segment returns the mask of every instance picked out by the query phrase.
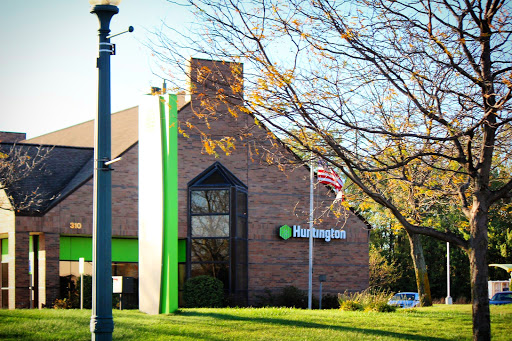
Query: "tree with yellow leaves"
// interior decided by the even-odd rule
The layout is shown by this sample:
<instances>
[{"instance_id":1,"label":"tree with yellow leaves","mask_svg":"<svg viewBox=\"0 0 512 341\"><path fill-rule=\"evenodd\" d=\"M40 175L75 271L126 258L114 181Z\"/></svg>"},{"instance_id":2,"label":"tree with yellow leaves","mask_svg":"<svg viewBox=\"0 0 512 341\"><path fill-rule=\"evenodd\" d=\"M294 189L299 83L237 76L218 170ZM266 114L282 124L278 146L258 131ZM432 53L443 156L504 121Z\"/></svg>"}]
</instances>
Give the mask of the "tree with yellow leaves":
<instances>
[{"instance_id":1,"label":"tree with yellow leaves","mask_svg":"<svg viewBox=\"0 0 512 341\"><path fill-rule=\"evenodd\" d=\"M244 62L244 90L217 100L253 116L279 138L294 141L306 154L314 153L339 170L367 196L390 212L410 235L425 235L449 242L465 250L470 262L473 314L473 336L475 340L490 340L491 333L487 283L488 272L487 255L489 210L501 199L512 196L512 177L499 169L510 167L512 76L512 7L509 0L468 1L442 0L340 0L189 0L188 5L196 12L198 33L181 43L160 32L157 51L163 62L177 61L180 52L186 54L199 53L224 60ZM418 218L429 213L436 204L453 205L469 222L466 234L455 231L443 231ZM400 188L404 196L394 196Z\"/></svg>"}]
</instances>

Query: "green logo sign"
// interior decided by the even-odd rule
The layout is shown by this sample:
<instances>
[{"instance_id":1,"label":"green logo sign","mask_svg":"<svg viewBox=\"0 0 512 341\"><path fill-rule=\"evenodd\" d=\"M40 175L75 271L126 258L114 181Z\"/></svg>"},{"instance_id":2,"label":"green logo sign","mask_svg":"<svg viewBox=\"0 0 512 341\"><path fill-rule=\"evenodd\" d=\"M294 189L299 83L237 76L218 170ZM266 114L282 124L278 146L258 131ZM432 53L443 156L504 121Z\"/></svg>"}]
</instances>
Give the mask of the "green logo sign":
<instances>
[{"instance_id":1,"label":"green logo sign","mask_svg":"<svg viewBox=\"0 0 512 341\"><path fill-rule=\"evenodd\" d=\"M287 239L289 239L292 235L292 229L291 227L287 225L284 225L279 228L279 233L280 237L286 240Z\"/></svg>"}]
</instances>

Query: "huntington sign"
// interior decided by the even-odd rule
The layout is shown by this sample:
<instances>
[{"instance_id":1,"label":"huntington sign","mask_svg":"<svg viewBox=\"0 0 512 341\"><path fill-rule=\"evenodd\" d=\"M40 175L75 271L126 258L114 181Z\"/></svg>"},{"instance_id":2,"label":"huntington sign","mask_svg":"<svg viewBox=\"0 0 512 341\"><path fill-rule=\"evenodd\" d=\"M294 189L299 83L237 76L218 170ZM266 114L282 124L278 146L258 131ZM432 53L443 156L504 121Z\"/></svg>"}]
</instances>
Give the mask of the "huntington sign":
<instances>
[{"instance_id":1,"label":"huntington sign","mask_svg":"<svg viewBox=\"0 0 512 341\"><path fill-rule=\"evenodd\" d=\"M309 238L310 234L310 230L302 228L300 225L293 225L293 228L287 225L284 225L279 228L279 236L285 240L292 238ZM346 239L346 231L342 230L328 229L319 229L313 228L313 238L319 239L323 239L327 242L329 242L333 239Z\"/></svg>"}]
</instances>

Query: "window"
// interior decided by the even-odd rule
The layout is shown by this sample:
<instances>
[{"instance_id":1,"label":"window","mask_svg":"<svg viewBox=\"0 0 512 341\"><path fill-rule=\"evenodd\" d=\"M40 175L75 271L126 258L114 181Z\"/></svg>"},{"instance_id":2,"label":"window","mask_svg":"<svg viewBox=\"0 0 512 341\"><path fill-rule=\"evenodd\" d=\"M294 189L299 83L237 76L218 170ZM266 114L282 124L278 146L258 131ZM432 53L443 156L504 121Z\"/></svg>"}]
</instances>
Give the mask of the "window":
<instances>
[{"instance_id":1,"label":"window","mask_svg":"<svg viewBox=\"0 0 512 341\"><path fill-rule=\"evenodd\" d=\"M89 290L87 287L93 273L92 260L92 245L93 241L91 237L81 236L60 236L60 260L59 264L60 282L60 291L59 298L68 298L72 304L77 303L70 299L78 297L79 290L78 281L80 277L79 270L79 258L85 258L84 269L84 290ZM134 238L112 238L112 265L111 270L112 276L132 277L136 280L134 284L137 289L138 283L138 240ZM134 308L138 306L138 290L136 289L134 293L123 295L125 307L130 307ZM87 307L90 301L84 301L84 305ZM114 300L118 299L120 295L116 294Z\"/></svg>"},{"instance_id":2,"label":"window","mask_svg":"<svg viewBox=\"0 0 512 341\"><path fill-rule=\"evenodd\" d=\"M0 254L0 263L1 269L0 273L1 297L1 305L0 305L2 309L8 309L8 297L9 292L8 288L9 284L8 267L9 269L8 258L9 260L8 253L8 239L6 238L0 240L0 247L1 251Z\"/></svg>"},{"instance_id":3,"label":"window","mask_svg":"<svg viewBox=\"0 0 512 341\"><path fill-rule=\"evenodd\" d=\"M247 201L247 187L221 164L216 162L189 183L189 219L187 257L187 278L203 275L212 276L221 280L224 284L225 292L232 297L237 305L245 305L247 301L247 290L248 286L247 269L248 260L247 253L247 218L248 214Z\"/></svg>"}]
</instances>

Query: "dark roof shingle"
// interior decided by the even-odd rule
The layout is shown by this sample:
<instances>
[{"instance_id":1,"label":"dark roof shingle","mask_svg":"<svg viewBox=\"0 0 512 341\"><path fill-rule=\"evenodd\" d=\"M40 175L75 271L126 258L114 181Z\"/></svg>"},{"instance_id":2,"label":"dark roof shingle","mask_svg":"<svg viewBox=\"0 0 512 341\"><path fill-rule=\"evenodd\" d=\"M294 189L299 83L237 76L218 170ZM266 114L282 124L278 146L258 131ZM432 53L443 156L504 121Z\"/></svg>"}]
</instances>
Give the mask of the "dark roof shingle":
<instances>
[{"instance_id":1,"label":"dark roof shingle","mask_svg":"<svg viewBox=\"0 0 512 341\"><path fill-rule=\"evenodd\" d=\"M28 144L0 143L0 151L9 157L4 157L0 162L16 162L14 154L29 156L31 161L35 161L39 158L43 158L43 162L39 163L28 173L20 179L13 183L7 184L6 193L11 199L12 203L18 214L25 215L31 215L44 214L47 210L55 205L78 186L92 176L93 148L55 146ZM20 163L16 167L25 167ZM31 201L27 207L27 200ZM0 179L5 175L0 175Z\"/></svg>"}]
</instances>

